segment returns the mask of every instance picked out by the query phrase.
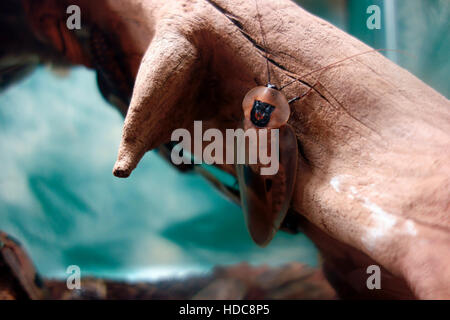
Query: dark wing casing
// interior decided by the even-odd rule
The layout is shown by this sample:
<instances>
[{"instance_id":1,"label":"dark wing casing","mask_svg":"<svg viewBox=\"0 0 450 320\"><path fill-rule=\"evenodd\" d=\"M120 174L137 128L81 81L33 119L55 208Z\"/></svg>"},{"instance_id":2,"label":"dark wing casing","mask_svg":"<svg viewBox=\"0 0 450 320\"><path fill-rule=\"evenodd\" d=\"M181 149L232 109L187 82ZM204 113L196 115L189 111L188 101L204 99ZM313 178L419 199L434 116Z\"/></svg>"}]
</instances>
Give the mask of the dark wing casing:
<instances>
[{"instance_id":1,"label":"dark wing casing","mask_svg":"<svg viewBox=\"0 0 450 320\"><path fill-rule=\"evenodd\" d=\"M236 164L236 173L240 189L241 205L249 232L253 240L260 246L266 246L274 237L284 219L289 208L295 185L297 166L297 159L298 149L296 136L292 128L286 124L279 129L279 171L274 175L261 175L257 166L244 164Z\"/></svg>"}]
</instances>

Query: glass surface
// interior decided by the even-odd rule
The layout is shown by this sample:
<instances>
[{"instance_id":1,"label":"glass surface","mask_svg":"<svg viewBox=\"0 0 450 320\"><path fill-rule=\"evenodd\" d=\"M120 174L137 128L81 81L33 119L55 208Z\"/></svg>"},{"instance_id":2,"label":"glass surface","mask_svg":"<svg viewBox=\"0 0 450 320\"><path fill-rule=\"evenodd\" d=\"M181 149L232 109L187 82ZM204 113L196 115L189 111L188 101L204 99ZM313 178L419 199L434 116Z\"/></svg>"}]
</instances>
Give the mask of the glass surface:
<instances>
[{"instance_id":1,"label":"glass surface","mask_svg":"<svg viewBox=\"0 0 450 320\"><path fill-rule=\"evenodd\" d=\"M291 261L299 261L315 266L317 262L317 253L311 242L302 235L295 236L279 233L267 248L262 249L253 244L246 230L241 210L215 190L211 185L198 175L179 173L152 152L147 154L131 177L125 180L114 178L111 172L117 153L123 120L119 113L100 97L93 72L82 68L73 68L67 76L57 76L45 67L39 67L29 77L0 93L0 159L2 166L2 177L0 181L0 228L22 241L42 274L49 277L63 276L68 265L79 265L85 274L128 279L154 278L206 271L218 264L230 264L247 261L253 264L281 264ZM388 57L407 69L448 97L450 93L448 77L450 70L448 55L450 51L449 30L450 1L408 0L389 1L373 0L328 1L324 0L297 1L306 9L324 18L374 47L404 50L407 54L392 52L385 53ZM370 30L366 27L367 7L372 4L378 4L382 11L382 29Z\"/></svg>"},{"instance_id":2,"label":"glass surface","mask_svg":"<svg viewBox=\"0 0 450 320\"><path fill-rule=\"evenodd\" d=\"M225 198L199 175L180 173L153 152L148 153L130 178L124 180L113 177L112 171L120 139L123 120L121 115L103 100L97 89L94 73L83 68L75 68L64 78L57 77L46 68L40 67L28 78L4 91L0 96L0 143L3 174L0 185L0 228L21 240L30 253L39 270L44 276L62 277L68 265L79 265L84 274L133 280L181 275L187 272L206 272L216 265L230 264L247 261L253 264L281 264L291 261L301 261L311 265L317 265L316 251L308 239L302 235L295 236L279 233L269 247L263 249L256 246L248 234L240 208ZM226 184L233 185L228 174L218 175ZM207 168L218 176L217 169Z\"/></svg>"}]
</instances>

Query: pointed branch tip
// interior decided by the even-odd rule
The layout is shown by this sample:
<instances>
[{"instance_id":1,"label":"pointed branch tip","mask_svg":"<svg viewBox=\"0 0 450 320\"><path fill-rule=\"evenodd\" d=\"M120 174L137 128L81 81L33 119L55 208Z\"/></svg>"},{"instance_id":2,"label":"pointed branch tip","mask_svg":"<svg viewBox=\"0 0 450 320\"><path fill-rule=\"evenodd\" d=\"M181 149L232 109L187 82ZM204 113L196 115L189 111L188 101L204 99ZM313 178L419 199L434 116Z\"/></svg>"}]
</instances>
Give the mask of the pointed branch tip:
<instances>
[{"instance_id":1,"label":"pointed branch tip","mask_svg":"<svg viewBox=\"0 0 450 320\"><path fill-rule=\"evenodd\" d=\"M129 177L132 171L128 168L125 168L119 164L116 164L113 170L113 175L119 178L125 178Z\"/></svg>"}]
</instances>

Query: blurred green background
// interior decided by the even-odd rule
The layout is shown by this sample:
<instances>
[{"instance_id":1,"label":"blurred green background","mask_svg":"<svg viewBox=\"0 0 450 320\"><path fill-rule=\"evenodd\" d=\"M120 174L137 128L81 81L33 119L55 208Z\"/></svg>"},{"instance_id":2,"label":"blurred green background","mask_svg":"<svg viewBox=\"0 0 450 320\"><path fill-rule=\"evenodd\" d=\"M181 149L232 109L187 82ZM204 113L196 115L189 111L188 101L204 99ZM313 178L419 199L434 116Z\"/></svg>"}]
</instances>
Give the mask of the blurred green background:
<instances>
[{"instance_id":1,"label":"blurred green background","mask_svg":"<svg viewBox=\"0 0 450 320\"><path fill-rule=\"evenodd\" d=\"M240 209L221 195L199 175L179 173L153 153L147 154L131 178L122 180L113 177L111 173L120 139L123 119L116 110L105 103L98 92L94 73L83 68L73 68L68 76L61 78L50 72L48 68L40 67L27 78L4 91L0 95L0 158L2 166L2 175L0 179L0 228L22 241L42 274L51 277L62 277L68 265L79 265L84 274L133 280L181 275L191 272L203 272L218 264L230 264L245 261L255 264L267 263L275 265L291 261L300 261L314 266L318 264L317 253L311 242L302 235L295 236L279 233L268 248L262 249L252 243L246 230ZM390 52L387 56L448 97L450 66L448 57L450 52L449 29L450 0L410 0L347 0L304 0L298 2L306 9L347 31L373 47L406 50L408 55ZM373 4L380 5L382 21L380 30L370 30L366 27L367 7Z\"/></svg>"}]
</instances>

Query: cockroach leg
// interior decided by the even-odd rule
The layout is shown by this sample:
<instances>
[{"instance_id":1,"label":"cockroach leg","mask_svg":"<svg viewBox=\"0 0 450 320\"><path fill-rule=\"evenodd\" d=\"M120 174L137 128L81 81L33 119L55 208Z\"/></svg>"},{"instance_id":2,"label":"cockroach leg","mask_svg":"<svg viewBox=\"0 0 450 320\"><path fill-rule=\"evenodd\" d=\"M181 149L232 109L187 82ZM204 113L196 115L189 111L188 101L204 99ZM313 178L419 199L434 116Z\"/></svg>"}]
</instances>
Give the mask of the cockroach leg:
<instances>
[{"instance_id":1,"label":"cockroach leg","mask_svg":"<svg viewBox=\"0 0 450 320\"><path fill-rule=\"evenodd\" d=\"M293 98L289 100L288 99L288 104L290 104L296 101L301 99L303 96L302 94L302 96L298 96Z\"/></svg>"},{"instance_id":2,"label":"cockroach leg","mask_svg":"<svg viewBox=\"0 0 450 320\"><path fill-rule=\"evenodd\" d=\"M300 100L304 97L308 95L312 90L314 90L316 91L315 87L321 82L317 81L316 82L313 86L310 86L308 90L303 94L299 96L293 98L288 101L288 104L290 104L296 101Z\"/></svg>"}]
</instances>

